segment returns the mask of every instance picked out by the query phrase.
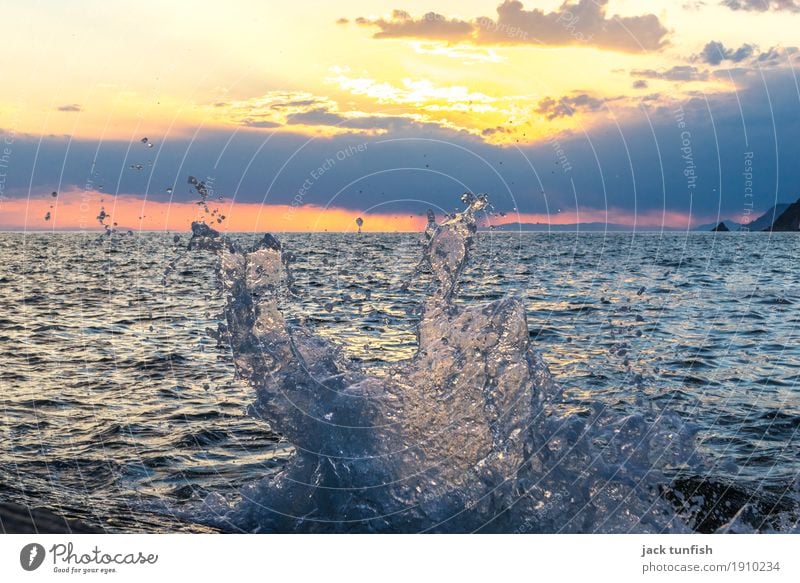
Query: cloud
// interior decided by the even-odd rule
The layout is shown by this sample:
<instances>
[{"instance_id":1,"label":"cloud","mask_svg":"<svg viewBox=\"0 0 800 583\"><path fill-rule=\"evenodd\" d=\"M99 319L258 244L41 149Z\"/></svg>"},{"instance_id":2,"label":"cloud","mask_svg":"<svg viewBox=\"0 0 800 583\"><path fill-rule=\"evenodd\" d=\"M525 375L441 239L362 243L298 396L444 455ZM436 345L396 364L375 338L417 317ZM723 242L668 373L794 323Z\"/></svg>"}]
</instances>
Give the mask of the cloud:
<instances>
[{"instance_id":1,"label":"cloud","mask_svg":"<svg viewBox=\"0 0 800 583\"><path fill-rule=\"evenodd\" d=\"M540 109L570 119L569 113L584 106L598 122L557 137L573 171L565 173L546 132L537 135L538 142L502 147L492 143L509 137L496 127L515 129L498 117L477 125L493 138L431 127L399 115L327 110L352 126L381 124L389 129L382 134L353 131L309 136L300 125L287 125L266 140L261 132L206 126L195 136L178 134L165 139L159 155L145 171L130 171L129 140L106 140L98 152L96 140L50 136L17 136L14 147L14 172L8 175L5 196L20 199L20 210L30 197L56 206L57 228L66 222L61 195L54 202L50 192L84 191L88 176L109 194L127 193L142 200L193 204L197 195L189 192L185 176L213 177L215 191L240 202L253 202L291 206L299 195L303 205L333 206L361 213L366 203L415 215L430 206L451 210L462 191L489 192L496 207L506 211L516 207L522 213L547 213L548 209L619 209L637 216L651 212L690 213L701 223L726 218L740 219L743 209L743 153L754 152L755 211L765 210L775 203L795 200L800 192L800 142L794 138L800 133L795 79L789 67L764 69L734 92L707 93L704 99L688 100L670 89L662 93L655 108L636 107L608 123L598 95L587 90L552 97ZM299 113L321 107L299 107L300 102L326 102L321 96L275 94L260 100L263 111ZM698 179L696 189L688 190L681 133L674 111L684 109ZM108 204L105 209L121 224L137 225L142 205L129 205L131 216ZM170 217L165 207L147 213L148 228L161 228ZM256 208L241 207L229 214L232 228ZM96 225L94 204L84 218L89 227ZM531 109L533 126L545 118ZM1 201L0 218L6 217L10 206ZM32 215L36 225L44 224L42 212ZM138 162L146 162L146 152L134 153ZM424 201L408 202L410 192ZM323 165L330 168L322 175L316 170Z\"/></svg>"},{"instance_id":2,"label":"cloud","mask_svg":"<svg viewBox=\"0 0 800 583\"><path fill-rule=\"evenodd\" d=\"M333 126L341 124L346 118L337 113L333 113L325 108L317 108L303 112L288 115L286 119L286 123L292 125L329 125Z\"/></svg>"},{"instance_id":3,"label":"cloud","mask_svg":"<svg viewBox=\"0 0 800 583\"><path fill-rule=\"evenodd\" d=\"M549 120L551 120L562 117L570 117L579 112L595 112L604 108L606 100L584 93L571 96L566 96L556 99L551 97L547 97L539 102L535 111L543 115Z\"/></svg>"},{"instance_id":4,"label":"cloud","mask_svg":"<svg viewBox=\"0 0 800 583\"><path fill-rule=\"evenodd\" d=\"M703 0L692 0L683 3L682 6L683 9L689 11L695 11L699 10L705 6L706 6L706 2Z\"/></svg>"},{"instance_id":5,"label":"cloud","mask_svg":"<svg viewBox=\"0 0 800 583\"><path fill-rule=\"evenodd\" d=\"M393 115L373 114L368 114L361 112L348 112L344 113L320 108L306 112L293 114L287 116L286 124L291 125L322 126L333 127L344 130L351 130L355 132L406 134L417 132L466 132L466 130L441 122L432 121L423 116L416 114Z\"/></svg>"},{"instance_id":6,"label":"cloud","mask_svg":"<svg viewBox=\"0 0 800 583\"><path fill-rule=\"evenodd\" d=\"M560 46L567 45L586 45L626 52L641 52L658 50L664 46L668 32L657 16L651 14L629 17L607 16L607 0L580 0L576 2L565 1L557 11L547 13L539 9L525 10L522 3L517 0L506 0L497 9L497 20L478 18L478 42L485 43L514 44L523 43Z\"/></svg>"},{"instance_id":7,"label":"cloud","mask_svg":"<svg viewBox=\"0 0 800 583\"><path fill-rule=\"evenodd\" d=\"M390 18L367 19L362 17L355 20L359 25L379 28L374 38L409 38L492 45L514 45L587 46L626 52L638 52L657 51L665 45L668 32L655 14L625 17L607 15L608 0L591 0L565 1L556 11L546 12L540 9L526 10L519 0L505 0L497 9L497 17L480 17L470 22L430 12L416 19L403 10L395 10Z\"/></svg>"},{"instance_id":8,"label":"cloud","mask_svg":"<svg viewBox=\"0 0 800 583\"><path fill-rule=\"evenodd\" d=\"M82 112L82 107L78 104L68 104L57 107L57 111L64 112Z\"/></svg>"},{"instance_id":9,"label":"cloud","mask_svg":"<svg viewBox=\"0 0 800 583\"><path fill-rule=\"evenodd\" d=\"M281 127L282 124L273 121L265 120L261 120L247 119L247 118L240 121L240 124L247 127L260 128L274 128Z\"/></svg>"},{"instance_id":10,"label":"cloud","mask_svg":"<svg viewBox=\"0 0 800 583\"><path fill-rule=\"evenodd\" d=\"M749 58L754 54L755 49L754 45L748 44L744 44L736 50L732 49L727 49L720 41L711 41L705 45L703 50L698 57L704 63L715 66L720 64L724 61L729 61L737 63Z\"/></svg>"},{"instance_id":11,"label":"cloud","mask_svg":"<svg viewBox=\"0 0 800 583\"><path fill-rule=\"evenodd\" d=\"M500 56L491 48L478 47L463 45L454 45L441 41L412 41L411 46L418 54L427 54L447 57L460 60L465 63L478 62L490 62L494 63L505 59Z\"/></svg>"},{"instance_id":12,"label":"cloud","mask_svg":"<svg viewBox=\"0 0 800 583\"><path fill-rule=\"evenodd\" d=\"M634 81L632 85L634 89L644 89L648 88L649 85L647 81L642 79L637 79L639 80Z\"/></svg>"},{"instance_id":13,"label":"cloud","mask_svg":"<svg viewBox=\"0 0 800 583\"><path fill-rule=\"evenodd\" d=\"M666 70L640 69L631 71L631 76L649 79L658 79L670 81L684 82L691 81L706 81L709 77L709 73L705 70L700 70L693 66L689 65L678 65Z\"/></svg>"},{"instance_id":14,"label":"cloud","mask_svg":"<svg viewBox=\"0 0 800 583\"><path fill-rule=\"evenodd\" d=\"M735 11L741 10L746 11L756 11L760 12L773 11L781 11L800 12L800 1L796 0L722 0L721 4Z\"/></svg>"},{"instance_id":15,"label":"cloud","mask_svg":"<svg viewBox=\"0 0 800 583\"><path fill-rule=\"evenodd\" d=\"M488 137L493 135L500 134L510 133L513 131L507 127L501 126L497 126L492 128L486 128L482 130L481 135Z\"/></svg>"},{"instance_id":16,"label":"cloud","mask_svg":"<svg viewBox=\"0 0 800 583\"><path fill-rule=\"evenodd\" d=\"M374 38L417 38L422 39L429 38L452 41L467 40L473 31L473 25L468 22L456 19L450 19L438 13L430 12L418 18L413 18L408 12L401 10L394 10L390 18L369 19L361 17L356 19L356 23L363 26L378 27L379 31L374 34Z\"/></svg>"},{"instance_id":17,"label":"cloud","mask_svg":"<svg viewBox=\"0 0 800 583\"><path fill-rule=\"evenodd\" d=\"M796 60L800 51L797 47L792 46L790 47L773 47L766 51L757 54L752 61L754 65L763 66L761 65L777 66L783 64L790 64L789 61Z\"/></svg>"},{"instance_id":18,"label":"cloud","mask_svg":"<svg viewBox=\"0 0 800 583\"><path fill-rule=\"evenodd\" d=\"M327 97L314 95L308 92L274 91L258 97L238 101L213 103L213 107L229 121L246 127L257 128L279 128L286 124L289 116L316 110L333 108L337 105Z\"/></svg>"},{"instance_id":19,"label":"cloud","mask_svg":"<svg viewBox=\"0 0 800 583\"><path fill-rule=\"evenodd\" d=\"M478 136L479 130L467 130L447 120L438 120L425 113L405 113L395 114L373 113L356 110L341 111L337 102L327 97L304 92L275 91L252 99L213 104L214 112L226 120L248 128L277 129L297 132L300 126L319 129L326 128L328 132L376 135L389 132L437 132L442 135L463 132ZM377 83L368 79L351 79L342 76L339 80L350 79L343 86L355 93L377 98L378 102L416 104L431 99L438 100L439 105L430 105L431 113L443 110L458 110L460 102L471 98L477 102L476 106L490 98L482 94L472 94L462 87L437 87L427 82L407 81L403 88Z\"/></svg>"},{"instance_id":20,"label":"cloud","mask_svg":"<svg viewBox=\"0 0 800 583\"><path fill-rule=\"evenodd\" d=\"M699 55L695 55L693 59L715 66L728 62L735 63L746 63L752 66L777 66L788 63L797 56L800 51L797 47L772 47L765 51L760 51L756 45L744 44L737 49L727 48L720 41L711 41L705 45L704 49Z\"/></svg>"},{"instance_id":21,"label":"cloud","mask_svg":"<svg viewBox=\"0 0 800 583\"><path fill-rule=\"evenodd\" d=\"M437 85L427 79L403 79L400 86L385 82L380 82L368 77L351 77L346 70L336 69L333 75L326 80L355 95L362 95L375 99L378 103L402 105L412 105L419 108L439 111L443 110L466 111L487 111L499 99L480 92L472 91L467 87L459 85Z\"/></svg>"},{"instance_id":22,"label":"cloud","mask_svg":"<svg viewBox=\"0 0 800 583\"><path fill-rule=\"evenodd\" d=\"M737 49L725 47L723 43L716 41L708 42L701 53L691 57L691 61L695 62L699 61L712 66L724 66L713 71L714 76L722 79L735 80L739 83L746 78L760 75L760 71L770 68L776 69L782 67L795 65L800 52L797 47L773 47L765 51L760 51L756 45L744 44Z\"/></svg>"}]
</instances>

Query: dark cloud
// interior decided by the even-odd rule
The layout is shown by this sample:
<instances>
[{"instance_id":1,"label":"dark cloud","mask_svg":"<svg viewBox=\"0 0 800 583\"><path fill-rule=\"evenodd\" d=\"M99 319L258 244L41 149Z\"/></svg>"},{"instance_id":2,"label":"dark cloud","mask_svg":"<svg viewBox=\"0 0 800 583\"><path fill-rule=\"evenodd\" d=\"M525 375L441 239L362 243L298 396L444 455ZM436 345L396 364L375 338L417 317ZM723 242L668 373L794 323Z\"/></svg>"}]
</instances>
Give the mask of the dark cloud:
<instances>
[{"instance_id":1,"label":"dark cloud","mask_svg":"<svg viewBox=\"0 0 800 583\"><path fill-rule=\"evenodd\" d=\"M649 85L647 81L643 79L639 79L634 81L632 85L634 89L644 89L648 88Z\"/></svg>"},{"instance_id":2,"label":"dark cloud","mask_svg":"<svg viewBox=\"0 0 800 583\"><path fill-rule=\"evenodd\" d=\"M339 125L346 119L338 113L334 113L325 108L317 108L307 111L290 114L286 117L286 123L290 125L317 125L334 126Z\"/></svg>"},{"instance_id":3,"label":"dark cloud","mask_svg":"<svg viewBox=\"0 0 800 583\"><path fill-rule=\"evenodd\" d=\"M496 8L498 16L477 18L472 22L451 18L432 12L417 18L402 10L395 10L391 18L369 19L363 17L356 19L357 24L378 28L374 38L416 38L436 40L471 42L476 44L511 45L526 44L560 46L576 45L597 47L626 52L657 51L665 45L668 32L655 14L627 17L607 15L608 0L591 0L565 1L557 11L547 12L540 9L526 10L519 0L506 0Z\"/></svg>"},{"instance_id":4,"label":"dark cloud","mask_svg":"<svg viewBox=\"0 0 800 583\"><path fill-rule=\"evenodd\" d=\"M727 48L720 41L712 41L706 44L702 52L700 53L699 58L702 62L715 66L720 64L724 61L730 61L736 63L743 61L753 56L755 49L754 45L744 44L736 50Z\"/></svg>"},{"instance_id":5,"label":"dark cloud","mask_svg":"<svg viewBox=\"0 0 800 583\"><path fill-rule=\"evenodd\" d=\"M246 127L259 128L274 128L281 127L281 124L273 121L260 119L243 119L240 123Z\"/></svg>"},{"instance_id":6,"label":"dark cloud","mask_svg":"<svg viewBox=\"0 0 800 583\"><path fill-rule=\"evenodd\" d=\"M486 128L482 130L481 135L488 137L498 134L508 133L512 133L512 130L506 127L501 126L497 126L493 128Z\"/></svg>"},{"instance_id":7,"label":"dark cloud","mask_svg":"<svg viewBox=\"0 0 800 583\"><path fill-rule=\"evenodd\" d=\"M538 102L536 109L537 113L543 114L547 119L552 120L561 117L570 117L579 112L592 112L601 110L605 105L606 101L602 99L594 97L585 93L570 96L566 96L556 99L549 96Z\"/></svg>"},{"instance_id":8,"label":"dark cloud","mask_svg":"<svg viewBox=\"0 0 800 583\"><path fill-rule=\"evenodd\" d=\"M664 101L664 97L658 93L650 94L644 96L640 98L640 101L647 102L658 102L660 103Z\"/></svg>"},{"instance_id":9,"label":"dark cloud","mask_svg":"<svg viewBox=\"0 0 800 583\"><path fill-rule=\"evenodd\" d=\"M736 80L738 84L744 79L751 77L758 77L763 70L796 65L796 60L800 52L797 47L774 47L762 52L755 45L745 44L736 50L727 48L720 42L712 41L705 46L701 54L693 56L692 61L701 61L714 66L724 65L724 68L716 69L713 73L716 77Z\"/></svg>"},{"instance_id":10,"label":"dark cloud","mask_svg":"<svg viewBox=\"0 0 800 583\"><path fill-rule=\"evenodd\" d=\"M722 210L721 218L739 218L751 198L746 198L742 167L746 153L753 152L754 210L765 210L777 201L794 201L800 193L800 141L800 119L795 80L789 68L774 68L746 80L737 93L713 94L682 102L665 93L618 118L618 124L592 124L583 131L557 138L573 170L567 175L558 164L551 142L503 147L484 142L480 136L434 127L400 116L369 116L342 120L352 126L383 124L387 132L377 137L353 131L330 137L311 137L301 133L277 132L267 140L259 132L234 132L212 129L177 134L164 140L157 159L141 173L128 170L130 163L146 163L146 153L131 161L128 140L105 140L99 150L96 139L19 136L15 141L13 162L8 169L6 197L49 196L52 191L82 190L89 179L111 191L162 200L195 201L186 185L168 196L163 189L169 185L184 184L186 175L215 178L215 191L240 201L291 204L306 180L302 204L330 205L361 210L367 204L416 212L431 206L453 210L462 191L489 192L497 209L519 208L520 212L547 212L547 208L619 208L634 212L693 212L706 219ZM584 91L561 98L555 97L541 105L544 111L568 115L574 108L602 109L602 101ZM681 132L691 131L692 162L697 176L696 188L688 190ZM330 158L336 163L318 179L309 177ZM405 201L411 192L425 201L417 206ZM680 128L675 114L679 107L685 128ZM347 119L351 113L327 111Z\"/></svg>"},{"instance_id":11,"label":"dark cloud","mask_svg":"<svg viewBox=\"0 0 800 583\"><path fill-rule=\"evenodd\" d=\"M349 23L349 19L343 17L336 20L336 24L344 25Z\"/></svg>"},{"instance_id":12,"label":"dark cloud","mask_svg":"<svg viewBox=\"0 0 800 583\"><path fill-rule=\"evenodd\" d=\"M67 104L69 105L64 105L57 107L57 111L64 112L82 112L82 107L78 104Z\"/></svg>"},{"instance_id":13,"label":"dark cloud","mask_svg":"<svg viewBox=\"0 0 800 583\"><path fill-rule=\"evenodd\" d=\"M629 17L607 16L607 0L580 0L576 2L565 1L557 11L547 13L539 9L525 10L522 2L515 0L506 0L497 9L497 19L483 18L477 20L478 28L477 41L483 43L513 44L522 43L549 45L586 45L628 52L641 52L658 50L664 46L668 32L657 16L651 14Z\"/></svg>"},{"instance_id":14,"label":"dark cloud","mask_svg":"<svg viewBox=\"0 0 800 583\"><path fill-rule=\"evenodd\" d=\"M411 117L392 115L348 115L322 108L288 115L285 122L289 125L328 126L357 131L371 131L376 130L396 132L407 132L423 130L440 130L445 133L452 132L454 135L458 133L431 122L421 122Z\"/></svg>"},{"instance_id":15,"label":"dark cloud","mask_svg":"<svg viewBox=\"0 0 800 583\"><path fill-rule=\"evenodd\" d=\"M246 127L263 128L276 128L289 123L288 119L299 114L310 114L309 118L318 112L330 110L334 105L331 100L304 92L293 92L277 91L246 100L227 103L223 102L215 103L214 107L226 107L229 111L229 118ZM290 123L303 123L298 120Z\"/></svg>"},{"instance_id":16,"label":"dark cloud","mask_svg":"<svg viewBox=\"0 0 800 583\"><path fill-rule=\"evenodd\" d=\"M709 76L708 70L700 70L693 66L687 65L679 65L665 70L641 69L631 71L631 76L648 79L657 79L682 82L689 81L700 81L707 80Z\"/></svg>"},{"instance_id":17,"label":"dark cloud","mask_svg":"<svg viewBox=\"0 0 800 583\"><path fill-rule=\"evenodd\" d=\"M317 96L307 93L274 92L245 100L220 104L229 109L228 118L245 127L268 129L282 127L287 129L293 126L326 127L334 127L354 133L375 133L425 131L438 132L445 136L458 135L462 133L470 133L446 121L431 121L419 116L408 114L367 113L358 111L340 111L337 103L326 97Z\"/></svg>"},{"instance_id":18,"label":"dark cloud","mask_svg":"<svg viewBox=\"0 0 800 583\"><path fill-rule=\"evenodd\" d=\"M434 12L430 12L418 18L413 18L408 12L401 10L394 10L391 17L387 19L381 18L372 20L361 17L356 19L356 23L363 26L378 27L380 30L374 34L374 38L432 38L451 41L464 40L468 39L472 33L473 27L471 23L456 19L450 19Z\"/></svg>"},{"instance_id":19,"label":"dark cloud","mask_svg":"<svg viewBox=\"0 0 800 583\"><path fill-rule=\"evenodd\" d=\"M306 99L293 99L271 103L268 108L277 111L287 109L305 108L314 107L320 108L325 107L330 103L327 99L313 97Z\"/></svg>"},{"instance_id":20,"label":"dark cloud","mask_svg":"<svg viewBox=\"0 0 800 583\"><path fill-rule=\"evenodd\" d=\"M773 11L781 11L800 12L800 1L796 0L722 0L721 4L733 10L756 11L760 12Z\"/></svg>"},{"instance_id":21,"label":"dark cloud","mask_svg":"<svg viewBox=\"0 0 800 583\"><path fill-rule=\"evenodd\" d=\"M790 60L795 60L800 51L797 47L791 46L793 47L773 47L766 51L757 54L753 61L753 65L764 65L775 66L783 64L787 64Z\"/></svg>"}]
</instances>

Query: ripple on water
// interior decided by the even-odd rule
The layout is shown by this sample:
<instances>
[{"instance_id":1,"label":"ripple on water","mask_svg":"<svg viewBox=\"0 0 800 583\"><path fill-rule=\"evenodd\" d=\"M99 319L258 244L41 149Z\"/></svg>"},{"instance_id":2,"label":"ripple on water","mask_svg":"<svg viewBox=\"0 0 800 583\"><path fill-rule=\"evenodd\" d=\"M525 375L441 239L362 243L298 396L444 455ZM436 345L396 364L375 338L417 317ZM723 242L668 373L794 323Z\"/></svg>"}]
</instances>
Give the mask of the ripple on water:
<instances>
[{"instance_id":1,"label":"ripple on water","mask_svg":"<svg viewBox=\"0 0 800 583\"><path fill-rule=\"evenodd\" d=\"M262 421L244 414L254 395L235 375L229 354L211 342L198 349L223 306L213 284L213 258L200 254L183 255L164 287L164 268L177 257L171 235L147 234L95 244L96 235L68 234L29 235L4 233L0 235L0 356L0 398L5 422L0 427L0 482L10 497L59 502L94 522L110 521L120 528L158 530L170 519L136 511L131 502L165 498L184 499L225 485L233 490L263 474L258 462L236 463L244 456L288 455L288 446ZM596 235L480 234L474 269L467 271L464 292L471 298L496 298L510 290L525 298L530 329L552 370L575 394L576 408L595 400L611 408L632 409L641 392L658 407L684 403L678 412L713 436L703 446L713 459L732 459L737 471L715 470L745 490L785 488L785 480L800 471L798 382L800 357L795 310L800 277L793 267L800 245L797 238L752 236L744 253L733 240L717 239L712 247L702 234L637 235L635 246L626 234ZM297 255L296 276L300 297L288 314L343 344L346 350L378 369L399 352L413 349L415 319L409 315L425 286L399 289L418 259L418 235L289 234L281 238ZM629 344L624 355L607 350L621 340ZM380 342L389 330L395 335L392 342ZM643 389L632 380L642 374ZM331 314L321 306L331 301ZM87 499L94 510L86 516Z\"/></svg>"}]
</instances>

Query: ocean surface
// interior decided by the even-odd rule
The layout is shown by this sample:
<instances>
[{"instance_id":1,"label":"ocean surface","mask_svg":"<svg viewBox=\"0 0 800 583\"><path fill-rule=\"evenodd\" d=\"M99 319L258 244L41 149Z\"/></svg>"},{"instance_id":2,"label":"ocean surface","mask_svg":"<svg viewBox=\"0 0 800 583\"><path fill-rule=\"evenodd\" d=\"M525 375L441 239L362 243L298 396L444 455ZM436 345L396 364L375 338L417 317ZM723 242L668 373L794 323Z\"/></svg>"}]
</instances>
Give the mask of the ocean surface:
<instances>
[{"instance_id":1,"label":"ocean surface","mask_svg":"<svg viewBox=\"0 0 800 583\"><path fill-rule=\"evenodd\" d=\"M224 305L211 254L187 252L188 234L0 233L0 499L47 508L117 532L212 531L181 513L213 493L235 497L242 487L280 471L293 452L293 445L248 411L255 390L237 375L230 349L214 338ZM565 394L560 407L578 415L604 410L624 415L670 410L696 429L697 452L705 459L702 480L736 492L740 498L796 505L800 467L800 275L797 270L800 237L791 233L601 233L569 234L480 232L457 302L466 306L514 294L525 302L530 338ZM423 283L407 285L421 257L421 234L323 234L278 234L286 250L292 252L297 297L285 301L284 314L342 347L344 353L375 376L414 354ZM256 238L242 233L237 238L245 243Z\"/></svg>"}]
</instances>

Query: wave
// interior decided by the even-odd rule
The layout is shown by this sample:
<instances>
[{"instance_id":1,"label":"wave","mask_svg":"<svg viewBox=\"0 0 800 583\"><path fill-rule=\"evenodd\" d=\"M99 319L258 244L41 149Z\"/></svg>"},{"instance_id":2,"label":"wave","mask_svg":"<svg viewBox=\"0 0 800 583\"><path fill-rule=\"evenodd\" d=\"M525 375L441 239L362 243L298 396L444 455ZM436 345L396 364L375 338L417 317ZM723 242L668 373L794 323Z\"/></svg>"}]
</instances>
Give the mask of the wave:
<instances>
[{"instance_id":1,"label":"wave","mask_svg":"<svg viewBox=\"0 0 800 583\"><path fill-rule=\"evenodd\" d=\"M464 195L465 209L437 225L430 212L423 255L414 277L425 271L431 273L436 286L420 305L416 352L410 359L391 365L382 376L373 375L302 323L289 322L281 309L282 302L294 299L296 291L291 266L293 257L272 234L248 249L201 223L193 223L189 250L212 250L218 257L217 274L227 301L219 338L229 344L238 374L252 385L256 398L250 409L294 445L294 453L280 470L242 488L236 497L211 494L189 512L191 519L225 529L266 532L675 532L744 530L755 505L721 506L710 520L719 487L703 486L705 470L695 443L696 429L674 415L651 407L625 417L596 404L572 413L541 356L533 349L523 302L514 295L483 303L456 303L460 279L475 243L476 215L489 205L486 196ZM783 520L769 524L790 524L784 508Z\"/></svg>"}]
</instances>

